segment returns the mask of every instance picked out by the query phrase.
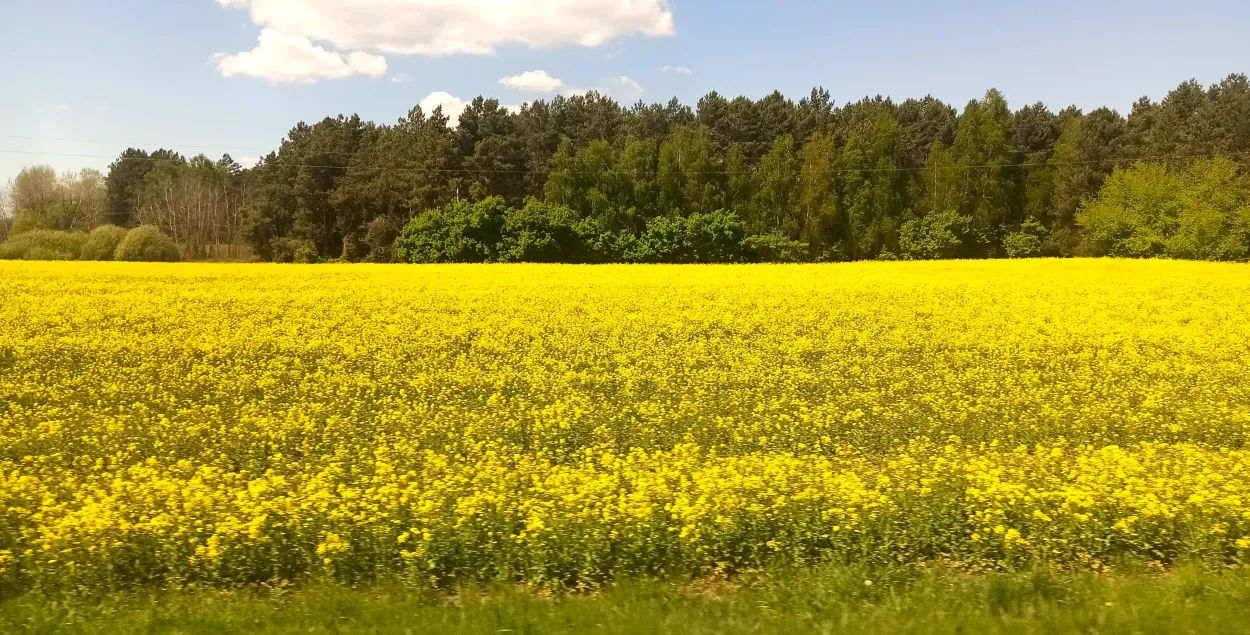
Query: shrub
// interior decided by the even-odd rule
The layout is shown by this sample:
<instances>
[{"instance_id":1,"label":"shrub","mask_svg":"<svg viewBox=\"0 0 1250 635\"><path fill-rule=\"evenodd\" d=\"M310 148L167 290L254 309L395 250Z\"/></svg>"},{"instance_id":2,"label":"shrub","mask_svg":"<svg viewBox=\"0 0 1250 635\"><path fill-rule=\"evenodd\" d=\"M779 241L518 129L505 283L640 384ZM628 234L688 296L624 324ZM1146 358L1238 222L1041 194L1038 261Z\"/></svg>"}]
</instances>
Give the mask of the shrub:
<instances>
[{"instance_id":1,"label":"shrub","mask_svg":"<svg viewBox=\"0 0 1250 635\"><path fill-rule=\"evenodd\" d=\"M292 254L292 262L302 264L313 264L319 262L320 258L319 253L314 243L310 240L297 241L297 243Z\"/></svg>"},{"instance_id":2,"label":"shrub","mask_svg":"<svg viewBox=\"0 0 1250 635\"><path fill-rule=\"evenodd\" d=\"M508 210L502 198L492 197L473 203L458 201L441 208L431 209L411 219L395 241L396 256L403 262L414 263L472 263L489 262L496 258L502 230Z\"/></svg>"},{"instance_id":3,"label":"shrub","mask_svg":"<svg viewBox=\"0 0 1250 635\"><path fill-rule=\"evenodd\" d=\"M1023 258L1035 256L1039 253L1043 242L1042 237L1045 233L1045 228L1035 219L1030 218L1024 221L1019 231L1010 233L1004 238L1003 246L1008 258Z\"/></svg>"},{"instance_id":4,"label":"shrub","mask_svg":"<svg viewBox=\"0 0 1250 635\"><path fill-rule=\"evenodd\" d=\"M285 237L273 239L270 244L271 257L273 262L282 263L316 263L319 259L319 254L315 245L311 240Z\"/></svg>"},{"instance_id":5,"label":"shrub","mask_svg":"<svg viewBox=\"0 0 1250 635\"><path fill-rule=\"evenodd\" d=\"M181 259L180 253L174 241L153 225L144 225L129 231L117 247L114 256L115 260L137 262L175 262Z\"/></svg>"},{"instance_id":6,"label":"shrub","mask_svg":"<svg viewBox=\"0 0 1250 635\"><path fill-rule=\"evenodd\" d=\"M723 210L702 214L696 213L686 218L686 242L689 248L690 261L700 263L727 263L742 262L744 258L744 251L742 243L746 235L746 226L737 215Z\"/></svg>"},{"instance_id":7,"label":"shrub","mask_svg":"<svg viewBox=\"0 0 1250 635\"><path fill-rule=\"evenodd\" d=\"M582 235L594 227L582 223L575 212L567 207L559 205L551 205L532 199L522 209L510 209L506 212L501 232L501 239L496 252L496 260L503 262L584 262L590 259L583 246L584 239L594 237Z\"/></svg>"},{"instance_id":8,"label":"shrub","mask_svg":"<svg viewBox=\"0 0 1250 635\"><path fill-rule=\"evenodd\" d=\"M806 262L811 260L809 244L776 234L752 235L742 241L742 248L747 258L754 262L768 262L789 263Z\"/></svg>"},{"instance_id":9,"label":"shrub","mask_svg":"<svg viewBox=\"0 0 1250 635\"><path fill-rule=\"evenodd\" d=\"M952 210L932 213L905 222L900 228L899 245L901 256L908 260L924 260L956 257L963 243L961 236L967 229L967 221Z\"/></svg>"},{"instance_id":10,"label":"shrub","mask_svg":"<svg viewBox=\"0 0 1250 635\"><path fill-rule=\"evenodd\" d=\"M369 249L366 260L370 262L393 262L395 258L394 243L402 228L402 222L393 216L382 215L376 217L367 224L364 239L365 243Z\"/></svg>"},{"instance_id":11,"label":"shrub","mask_svg":"<svg viewBox=\"0 0 1250 635\"><path fill-rule=\"evenodd\" d=\"M1250 179L1240 173L1237 163L1225 158L1197 161L1185 168L1171 168L1163 165L1140 163L1126 169L1116 169L1107 179L1098 196L1085 202L1077 213L1077 220L1099 252L1120 257L1163 257L1210 260L1244 260L1250 256Z\"/></svg>"},{"instance_id":12,"label":"shrub","mask_svg":"<svg viewBox=\"0 0 1250 635\"><path fill-rule=\"evenodd\" d=\"M641 263L681 263L690 261L691 251L687 239L685 219L678 217L661 216L648 219L645 231L628 244L623 254L623 259L628 262Z\"/></svg>"},{"instance_id":13,"label":"shrub","mask_svg":"<svg viewBox=\"0 0 1250 635\"><path fill-rule=\"evenodd\" d=\"M75 260L79 258L86 237L85 233L36 229L12 236L8 241L0 245L0 259L23 260Z\"/></svg>"},{"instance_id":14,"label":"shrub","mask_svg":"<svg viewBox=\"0 0 1250 635\"><path fill-rule=\"evenodd\" d=\"M85 239L79 256L79 260L105 261L113 259L118 247L127 235L127 230L110 224L100 226L92 230Z\"/></svg>"},{"instance_id":15,"label":"shrub","mask_svg":"<svg viewBox=\"0 0 1250 635\"><path fill-rule=\"evenodd\" d=\"M24 212L19 212L13 217L11 226L9 230L9 236L12 237L28 232L41 229L49 229L41 223L40 219L37 215Z\"/></svg>"}]
</instances>

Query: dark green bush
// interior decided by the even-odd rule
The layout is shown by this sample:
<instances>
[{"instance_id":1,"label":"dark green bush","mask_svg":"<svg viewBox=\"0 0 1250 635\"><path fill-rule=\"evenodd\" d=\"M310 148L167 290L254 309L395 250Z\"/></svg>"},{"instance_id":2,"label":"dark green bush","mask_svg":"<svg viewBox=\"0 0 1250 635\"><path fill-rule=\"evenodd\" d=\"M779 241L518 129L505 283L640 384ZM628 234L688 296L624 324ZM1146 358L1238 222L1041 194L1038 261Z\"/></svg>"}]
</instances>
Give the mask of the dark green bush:
<instances>
[{"instance_id":1,"label":"dark green bush","mask_svg":"<svg viewBox=\"0 0 1250 635\"><path fill-rule=\"evenodd\" d=\"M748 236L741 242L745 257L753 262L771 262L786 263L807 262L812 260L809 244L774 234Z\"/></svg>"},{"instance_id":2,"label":"dark green bush","mask_svg":"<svg viewBox=\"0 0 1250 635\"><path fill-rule=\"evenodd\" d=\"M899 236L899 246L902 257L908 260L922 260L952 258L957 256L964 245L962 236L967 230L967 220L954 211L931 212L919 218L914 218L901 225Z\"/></svg>"},{"instance_id":3,"label":"dark green bush","mask_svg":"<svg viewBox=\"0 0 1250 635\"><path fill-rule=\"evenodd\" d=\"M735 214L721 210L704 214L695 213L685 219L686 231L686 241L689 251L689 261L699 263L727 263L742 262L745 258L742 242L746 235L746 225Z\"/></svg>"},{"instance_id":4,"label":"dark green bush","mask_svg":"<svg viewBox=\"0 0 1250 635\"><path fill-rule=\"evenodd\" d=\"M319 261L319 254L313 241L306 239L290 238L284 237L274 239L270 244L271 257L273 262L282 263L314 263Z\"/></svg>"},{"instance_id":5,"label":"dark green bush","mask_svg":"<svg viewBox=\"0 0 1250 635\"><path fill-rule=\"evenodd\" d=\"M437 263L441 262L474 263L495 261L500 246L502 230L508 210L502 198L492 197L473 203L458 201L441 208L431 209L409 221L395 241L396 256L403 262L416 263Z\"/></svg>"},{"instance_id":6,"label":"dark green bush","mask_svg":"<svg viewBox=\"0 0 1250 635\"><path fill-rule=\"evenodd\" d=\"M83 233L36 229L11 236L9 240L0 245L0 259L21 260L74 260L78 259L87 235Z\"/></svg>"},{"instance_id":7,"label":"dark green bush","mask_svg":"<svg viewBox=\"0 0 1250 635\"><path fill-rule=\"evenodd\" d=\"M113 260L118 247L127 235L127 230L110 224L100 226L92 230L87 236L84 242L79 256L79 260L104 261Z\"/></svg>"},{"instance_id":8,"label":"dark green bush","mask_svg":"<svg viewBox=\"0 0 1250 635\"><path fill-rule=\"evenodd\" d=\"M120 261L143 262L175 262L181 260L181 256L177 246L172 239L160 231L157 227L150 225L143 225L129 231L117 247L113 259Z\"/></svg>"},{"instance_id":9,"label":"dark green bush","mask_svg":"<svg viewBox=\"0 0 1250 635\"><path fill-rule=\"evenodd\" d=\"M592 219L579 219L577 213L565 206L548 204L532 199L522 209L509 209L505 215L496 260L503 262L564 262L575 263L602 262L607 260L597 243L603 233Z\"/></svg>"}]
</instances>

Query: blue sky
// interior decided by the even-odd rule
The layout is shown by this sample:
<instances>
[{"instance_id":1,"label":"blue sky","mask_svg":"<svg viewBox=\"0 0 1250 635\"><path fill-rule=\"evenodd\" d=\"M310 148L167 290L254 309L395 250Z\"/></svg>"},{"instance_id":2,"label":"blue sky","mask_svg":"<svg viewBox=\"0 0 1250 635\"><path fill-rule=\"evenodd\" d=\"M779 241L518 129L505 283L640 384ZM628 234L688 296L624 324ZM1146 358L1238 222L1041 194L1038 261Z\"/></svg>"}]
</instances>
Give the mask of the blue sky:
<instances>
[{"instance_id":1,"label":"blue sky","mask_svg":"<svg viewBox=\"0 0 1250 635\"><path fill-rule=\"evenodd\" d=\"M667 101L673 95L691 104L710 90L759 97L777 89L797 100L817 84L828 88L840 103L874 93L900 98L932 94L960 107L992 86L1003 91L1014 107L1041 100L1056 110L1071 103L1087 109L1107 104L1124 112L1143 94L1158 99L1185 78L1211 84L1234 72L1250 72L1250 4L1243 0L990 2L981 0L844 2L661 0L611 0L535 0L512 3L490 0L120 0L108 2L45 0L11 3L0 26L0 184L26 165L49 164L60 170L105 166L125 147L173 147L184 153L257 157L274 148L294 123L343 112L389 123L434 92L467 99L482 93L512 105L570 90L598 88L627 100ZM540 70L562 82L559 88L528 92L499 84L501 79ZM274 34L266 43L257 41L264 29ZM681 66L689 73L661 69Z\"/></svg>"}]
</instances>

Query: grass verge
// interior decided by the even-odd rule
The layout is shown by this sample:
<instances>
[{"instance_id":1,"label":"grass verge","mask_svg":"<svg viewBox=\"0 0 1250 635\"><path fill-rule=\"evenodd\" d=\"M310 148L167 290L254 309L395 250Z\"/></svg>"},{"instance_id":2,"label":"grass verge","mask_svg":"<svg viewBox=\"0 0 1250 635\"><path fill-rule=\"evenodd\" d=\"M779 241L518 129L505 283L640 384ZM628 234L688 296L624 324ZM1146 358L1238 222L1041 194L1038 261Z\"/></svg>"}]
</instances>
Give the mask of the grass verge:
<instances>
[{"instance_id":1,"label":"grass verge","mask_svg":"<svg viewBox=\"0 0 1250 635\"><path fill-rule=\"evenodd\" d=\"M679 584L650 581L623 582L594 592L552 595L530 589L502 586L469 586L448 594L396 586L379 586L357 589L335 586L235 591L153 592L54 598L33 593L0 604L0 631L7 633L206 633L680 633L1143 633L1244 633L1250 626L1250 574L1245 570L1212 571L1187 566L1164 573L1068 573L1039 570L1019 573L976 575L913 570L871 571L853 568L827 568Z\"/></svg>"}]
</instances>

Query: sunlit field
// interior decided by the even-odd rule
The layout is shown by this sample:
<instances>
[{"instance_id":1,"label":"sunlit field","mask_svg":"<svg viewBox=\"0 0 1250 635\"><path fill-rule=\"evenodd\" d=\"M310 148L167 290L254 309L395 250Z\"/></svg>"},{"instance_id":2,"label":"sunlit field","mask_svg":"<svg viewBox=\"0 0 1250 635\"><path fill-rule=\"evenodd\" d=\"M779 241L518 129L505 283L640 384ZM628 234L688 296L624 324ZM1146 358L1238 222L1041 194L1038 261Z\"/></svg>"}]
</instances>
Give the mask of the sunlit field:
<instances>
[{"instance_id":1,"label":"sunlit field","mask_svg":"<svg viewBox=\"0 0 1250 635\"><path fill-rule=\"evenodd\" d=\"M839 563L878 567L912 563L981 573L1044 565L1097 572L1126 559L1164 568L1178 562L1235 565L1250 551L1250 272L1245 265L1158 261L1067 260L767 266L323 266L0 262L0 583L4 591L241 585L256 582L401 580L420 585L499 580L571 588L642 576L716 576L773 566Z\"/></svg>"}]
</instances>

